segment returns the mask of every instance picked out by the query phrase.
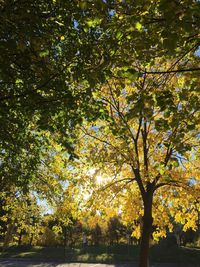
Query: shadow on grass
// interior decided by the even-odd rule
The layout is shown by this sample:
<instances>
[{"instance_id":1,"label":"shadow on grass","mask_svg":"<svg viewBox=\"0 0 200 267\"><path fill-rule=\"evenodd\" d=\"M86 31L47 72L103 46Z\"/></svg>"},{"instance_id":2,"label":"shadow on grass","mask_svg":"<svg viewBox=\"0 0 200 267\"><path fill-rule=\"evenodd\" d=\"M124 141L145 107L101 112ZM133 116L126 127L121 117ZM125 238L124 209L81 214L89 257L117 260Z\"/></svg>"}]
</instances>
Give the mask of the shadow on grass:
<instances>
[{"instance_id":1,"label":"shadow on grass","mask_svg":"<svg viewBox=\"0 0 200 267\"><path fill-rule=\"evenodd\" d=\"M66 262L79 262L102 263L129 262L137 260L138 250L136 246L127 247L126 245L116 245L114 246L88 246L83 249L79 247L75 248L53 247L37 247L23 246L15 247L17 246L10 247L4 252L0 254L0 257L9 258L23 258L28 259L65 261Z\"/></svg>"},{"instance_id":2,"label":"shadow on grass","mask_svg":"<svg viewBox=\"0 0 200 267\"><path fill-rule=\"evenodd\" d=\"M88 246L83 249L79 247L74 248L54 247L38 247L22 246L18 247L14 246L9 248L4 252L0 253L0 258L19 258L35 260L46 261L71 262L103 263L124 263L137 262L138 260L139 250L138 246L117 245L113 246L102 246ZM151 248L150 253L150 261L153 263L175 263L200 264L200 249L196 248L191 248L179 247L171 245L171 246L156 245Z\"/></svg>"},{"instance_id":3,"label":"shadow on grass","mask_svg":"<svg viewBox=\"0 0 200 267\"><path fill-rule=\"evenodd\" d=\"M150 258L151 262L156 262L160 263L165 262L171 263L192 264L199 264L200 262L200 249L189 248L185 247L181 247L175 246L165 247L157 245L151 248Z\"/></svg>"},{"instance_id":4,"label":"shadow on grass","mask_svg":"<svg viewBox=\"0 0 200 267\"><path fill-rule=\"evenodd\" d=\"M76 252L76 254L73 259L74 261L85 262L89 262L110 263L119 263L137 261L138 257L138 247L134 246L120 245L116 245L112 246L99 246L97 247L93 246L89 246Z\"/></svg>"}]
</instances>

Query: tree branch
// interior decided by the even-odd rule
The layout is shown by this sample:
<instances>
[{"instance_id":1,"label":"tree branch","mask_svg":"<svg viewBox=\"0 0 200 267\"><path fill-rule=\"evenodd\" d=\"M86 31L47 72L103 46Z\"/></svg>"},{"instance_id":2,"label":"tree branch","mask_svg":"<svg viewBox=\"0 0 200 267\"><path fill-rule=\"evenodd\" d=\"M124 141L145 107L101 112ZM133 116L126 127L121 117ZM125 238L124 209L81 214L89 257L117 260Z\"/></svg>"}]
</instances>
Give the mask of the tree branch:
<instances>
[{"instance_id":1,"label":"tree branch","mask_svg":"<svg viewBox=\"0 0 200 267\"><path fill-rule=\"evenodd\" d=\"M117 180L110 183L102 188L101 189L100 191L106 190L107 188L111 187L116 184L119 183L123 182L124 181L129 181L129 182L137 180L134 178L122 178L124 179Z\"/></svg>"},{"instance_id":2,"label":"tree branch","mask_svg":"<svg viewBox=\"0 0 200 267\"><path fill-rule=\"evenodd\" d=\"M143 148L143 153L144 165L147 172L148 172L148 155L147 140L147 125L145 117L144 120L144 128L140 131L142 132Z\"/></svg>"},{"instance_id":3,"label":"tree branch","mask_svg":"<svg viewBox=\"0 0 200 267\"><path fill-rule=\"evenodd\" d=\"M160 183L156 185L154 191L155 191L159 188L166 186L168 186L179 187L179 188L181 187L186 189L191 188L189 185L185 184L183 184L183 182L172 180L169 181Z\"/></svg>"},{"instance_id":4,"label":"tree branch","mask_svg":"<svg viewBox=\"0 0 200 267\"><path fill-rule=\"evenodd\" d=\"M132 166L131 165L134 175L135 175L135 179L139 187L143 200L144 200L146 191L145 190L144 186L142 182L142 179L141 178L139 169L137 169Z\"/></svg>"},{"instance_id":5,"label":"tree branch","mask_svg":"<svg viewBox=\"0 0 200 267\"><path fill-rule=\"evenodd\" d=\"M193 72L200 71L200 68L190 68L186 69L179 69L175 70L159 71L147 71L142 73L142 74L147 73L145 74L157 75L161 74L176 73L191 72Z\"/></svg>"}]
</instances>

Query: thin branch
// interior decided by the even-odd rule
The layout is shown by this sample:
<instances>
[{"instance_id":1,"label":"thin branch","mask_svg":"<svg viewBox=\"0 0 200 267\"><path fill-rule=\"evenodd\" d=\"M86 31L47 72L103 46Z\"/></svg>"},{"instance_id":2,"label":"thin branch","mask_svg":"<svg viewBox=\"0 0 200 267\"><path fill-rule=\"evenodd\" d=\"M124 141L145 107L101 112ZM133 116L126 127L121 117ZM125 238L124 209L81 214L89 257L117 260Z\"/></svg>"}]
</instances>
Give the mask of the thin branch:
<instances>
[{"instance_id":1,"label":"thin branch","mask_svg":"<svg viewBox=\"0 0 200 267\"><path fill-rule=\"evenodd\" d=\"M114 102L114 104L107 99L105 97L103 100L109 103L115 110L118 114L121 119L122 122L126 127L130 134L130 138L134 141L135 141L135 138L130 128L128 123L125 118L122 112L120 111L118 103L115 98L113 94L111 86L110 86L108 82L109 87L113 102Z\"/></svg>"},{"instance_id":2,"label":"thin branch","mask_svg":"<svg viewBox=\"0 0 200 267\"><path fill-rule=\"evenodd\" d=\"M137 180L135 178L131 178L127 177L129 178L125 178L118 180L112 182L100 189L100 191L106 190L107 189L118 183L120 183L124 181L129 181L129 182Z\"/></svg>"},{"instance_id":3,"label":"thin branch","mask_svg":"<svg viewBox=\"0 0 200 267\"><path fill-rule=\"evenodd\" d=\"M165 158L164 163L165 167L166 167L169 161L173 151L172 146L170 149L170 144L167 149L166 157Z\"/></svg>"},{"instance_id":4,"label":"thin branch","mask_svg":"<svg viewBox=\"0 0 200 267\"><path fill-rule=\"evenodd\" d=\"M99 141L100 142L108 145L115 149L118 153L119 151L119 149L113 145L109 142L105 140L103 140L100 138L91 134L83 127L83 126L79 128L82 130L85 135L89 136L94 139ZM127 157L120 151L120 155L127 160Z\"/></svg>"},{"instance_id":5,"label":"thin branch","mask_svg":"<svg viewBox=\"0 0 200 267\"><path fill-rule=\"evenodd\" d=\"M40 89L41 89L49 84L51 80L52 81L58 74L58 73L55 74L50 77L50 78L40 85L38 85L35 89L26 91L26 92L19 94L14 95L10 95L4 96L0 98L0 101L3 101L15 98L20 98L25 97L34 92L36 92Z\"/></svg>"},{"instance_id":6,"label":"thin branch","mask_svg":"<svg viewBox=\"0 0 200 267\"><path fill-rule=\"evenodd\" d=\"M188 189L188 188L192 188L188 185L186 184L181 183L183 182L177 181L171 180L171 181L160 183L156 185L154 191L155 191L159 188L166 186L170 186Z\"/></svg>"},{"instance_id":7,"label":"thin branch","mask_svg":"<svg viewBox=\"0 0 200 267\"><path fill-rule=\"evenodd\" d=\"M140 115L138 128L135 140L138 141L139 136L142 123L142 118Z\"/></svg>"},{"instance_id":8,"label":"thin branch","mask_svg":"<svg viewBox=\"0 0 200 267\"><path fill-rule=\"evenodd\" d=\"M115 110L119 110L119 101L116 101L116 100L113 93L112 88L108 81L107 82L109 88L110 94L114 103L113 108L114 106Z\"/></svg>"},{"instance_id":9,"label":"thin branch","mask_svg":"<svg viewBox=\"0 0 200 267\"><path fill-rule=\"evenodd\" d=\"M200 68L191 68L187 69L178 69L174 70L160 71L146 71L146 75L147 74L155 75L160 74L176 73L191 72L193 72L200 71ZM145 72L141 73L144 74Z\"/></svg>"},{"instance_id":10,"label":"thin branch","mask_svg":"<svg viewBox=\"0 0 200 267\"><path fill-rule=\"evenodd\" d=\"M144 165L147 172L148 172L148 154L147 139L147 129L146 120L144 117L144 128L141 130L143 143L143 153Z\"/></svg>"},{"instance_id":11,"label":"thin branch","mask_svg":"<svg viewBox=\"0 0 200 267\"><path fill-rule=\"evenodd\" d=\"M193 50L198 48L199 44L198 42L196 45L195 43L195 45L190 48L192 49L190 49L184 53L181 57L174 62L168 70L169 71L173 69L176 65L177 64L187 55Z\"/></svg>"},{"instance_id":12,"label":"thin branch","mask_svg":"<svg viewBox=\"0 0 200 267\"><path fill-rule=\"evenodd\" d=\"M128 181L121 187L119 189L114 195L111 199L110 202L112 202L116 196L120 193L125 186L131 182L133 181L131 180L129 181Z\"/></svg>"},{"instance_id":13,"label":"thin branch","mask_svg":"<svg viewBox=\"0 0 200 267\"><path fill-rule=\"evenodd\" d=\"M98 137L91 134L87 131L86 130L83 126L79 128L83 131L83 133L86 135L92 137L92 138L97 140L101 142L102 143L104 143L110 146L111 146L116 149L116 147L114 146L109 142L105 140L103 140L99 138Z\"/></svg>"}]
</instances>

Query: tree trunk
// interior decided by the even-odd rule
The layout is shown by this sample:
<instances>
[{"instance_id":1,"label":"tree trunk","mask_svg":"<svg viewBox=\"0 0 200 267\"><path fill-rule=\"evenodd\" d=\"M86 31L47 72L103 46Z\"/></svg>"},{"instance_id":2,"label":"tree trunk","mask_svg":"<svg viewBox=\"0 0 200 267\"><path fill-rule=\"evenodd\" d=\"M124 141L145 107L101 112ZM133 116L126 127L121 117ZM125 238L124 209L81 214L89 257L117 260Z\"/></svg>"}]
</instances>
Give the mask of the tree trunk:
<instances>
[{"instance_id":1,"label":"tree trunk","mask_svg":"<svg viewBox=\"0 0 200 267\"><path fill-rule=\"evenodd\" d=\"M30 239L29 245L32 246L32 245L34 234L32 232Z\"/></svg>"},{"instance_id":2,"label":"tree trunk","mask_svg":"<svg viewBox=\"0 0 200 267\"><path fill-rule=\"evenodd\" d=\"M23 231L21 229L19 236L18 242L18 246L22 245L21 244L23 233Z\"/></svg>"},{"instance_id":3,"label":"tree trunk","mask_svg":"<svg viewBox=\"0 0 200 267\"><path fill-rule=\"evenodd\" d=\"M7 232L5 237L3 247L3 251L8 248L10 241L11 243L13 233L15 228L15 226L14 222L12 222L8 224Z\"/></svg>"},{"instance_id":4,"label":"tree trunk","mask_svg":"<svg viewBox=\"0 0 200 267\"><path fill-rule=\"evenodd\" d=\"M150 242L152 231L153 220L152 215L152 207L153 197L153 193L147 191L144 200L144 212L142 229L141 238L140 248L139 263L139 267L149 267L149 252Z\"/></svg>"}]
</instances>

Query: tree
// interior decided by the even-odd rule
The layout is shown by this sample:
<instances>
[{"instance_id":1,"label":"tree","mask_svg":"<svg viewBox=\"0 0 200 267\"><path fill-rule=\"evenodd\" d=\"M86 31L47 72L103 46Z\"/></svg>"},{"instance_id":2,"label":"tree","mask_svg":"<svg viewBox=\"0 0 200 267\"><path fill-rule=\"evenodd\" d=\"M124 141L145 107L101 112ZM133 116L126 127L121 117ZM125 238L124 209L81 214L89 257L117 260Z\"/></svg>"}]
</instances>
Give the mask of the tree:
<instances>
[{"instance_id":1,"label":"tree","mask_svg":"<svg viewBox=\"0 0 200 267\"><path fill-rule=\"evenodd\" d=\"M65 169L66 162L68 161L69 157L65 150L63 151L62 146L55 141L56 137L51 135L48 131L39 132L33 131L34 142L29 145L30 150L27 151L23 148L15 154L9 156L4 153L4 157L1 158L2 164L2 177L0 200L1 204L1 215L0 219L2 223L1 231L4 236L6 247L13 238L20 244L23 236L28 234L31 236L30 240L30 244L37 239L37 235L39 234L42 214L47 212L46 207L42 210L41 203L44 201L52 207L60 203L64 195L64 186L69 185L70 181L68 179ZM14 155L19 155L15 159ZM41 145L40 148L35 145ZM6 230L5 224L8 226ZM33 160L33 167L31 164ZM27 178L27 184L25 179L25 178Z\"/></svg>"},{"instance_id":2,"label":"tree","mask_svg":"<svg viewBox=\"0 0 200 267\"><path fill-rule=\"evenodd\" d=\"M98 223L96 224L94 230L93 228L91 232L93 244L96 246L98 246L101 240L101 237L102 233L101 228Z\"/></svg>"},{"instance_id":3,"label":"tree","mask_svg":"<svg viewBox=\"0 0 200 267\"><path fill-rule=\"evenodd\" d=\"M7 197L4 193L1 193L0 197L4 200L4 204L2 208L5 212L5 213L0 219L6 223L6 230L4 240L4 250L9 246L9 244L12 240L17 241L20 246L22 239L22 235L28 235L28 244L32 245L33 241L37 239L41 229L41 214L40 209L36 202L36 198L30 194L24 194L18 191L13 189Z\"/></svg>"},{"instance_id":4,"label":"tree","mask_svg":"<svg viewBox=\"0 0 200 267\"><path fill-rule=\"evenodd\" d=\"M199 1L188 0L174 2L163 0L154 3L150 0L146 1L98 1L93 2L83 1L52 1L9 1L5 0L0 3L2 23L0 27L1 34L0 45L1 52L0 93L0 100L1 104L0 117L2 127L0 133L0 150L6 164L15 159L15 153L20 148L19 158L29 154L29 139L34 131L29 125L34 122L34 129L48 129L62 134L62 141L66 146L69 152L73 155L74 143L73 131L76 125L82 123L83 117L90 121L96 119L100 113L102 118L110 117L112 121L107 125L114 137L119 134L122 141L129 122L134 121L133 128L139 130L133 133L129 129L127 148L131 151L135 151L132 167L132 171L138 184L144 203L151 203L153 195L146 192L162 189L157 187L160 179L156 172L162 173L167 166L172 163L177 164L182 158L177 161L178 157L186 152L192 144L182 144L182 139L185 135L183 130L186 117L187 134L194 131L197 116L187 110L185 102L189 101L189 108L196 107L198 78L189 73L194 73L199 70L199 61L193 57L199 46ZM98 93L99 86L115 76L119 88L112 99L112 95L108 98L107 105L111 98L114 104L107 108L106 104ZM123 82L125 78L137 85L135 92L130 93L130 112L118 108L118 97L123 94ZM161 152L154 161L163 163L156 166L148 163L148 157L149 151L147 141L154 138L156 130L160 134L161 144L155 148ZM174 85L174 92L165 85L170 83L171 73L176 79L183 72L187 80L182 82L186 89L182 88L180 95ZM154 180L145 181L146 186L140 182L141 173L138 173L141 158L137 159L141 153L145 154L143 161L145 173L151 172L151 177L156 176L155 185L151 185ZM155 132L147 133L150 121L154 122ZM159 117L154 120L154 114L153 106L160 110ZM176 131L176 117L183 123ZM118 113L117 119L112 120L113 115L108 112ZM170 145L162 141L171 136ZM173 150L177 151L177 155L171 155L171 145ZM7 173L12 169L13 164L8 164ZM167 153L166 160L162 158L165 148ZM187 121L191 114L193 120L191 124ZM29 178L22 176L21 183ZM177 105L179 97L182 106ZM137 147L143 145L143 152ZM2 182L6 185L6 175ZM18 167L16 159L14 166Z\"/></svg>"},{"instance_id":5,"label":"tree","mask_svg":"<svg viewBox=\"0 0 200 267\"><path fill-rule=\"evenodd\" d=\"M6 170L7 174L2 173L1 178L2 186L6 186L10 187L10 176L15 185L19 185L19 179L21 179L23 185L31 179L31 172L38 163L38 154L28 159L29 155L36 152L40 146L38 139L33 132L37 127L39 123L42 128L56 129L56 123L60 124L61 131L66 133L66 129L70 131L70 125L67 126L67 122L61 114L61 106L74 110L72 91L67 89L68 85L66 83L67 77L71 76L71 71L67 69L72 62L77 50L73 44L77 42L75 35L77 35L73 25L73 9L77 10L76 4L68 3L64 3L57 4L52 1L44 1L40 4L36 1L2 1L0 5L2 23L0 28L1 34L1 52L2 56L0 62L1 69L0 74L0 97L1 107L0 114L2 127L0 133L0 147L1 155L3 159L2 170ZM29 177L18 177L23 175L16 170L21 170L19 162L23 158L27 158L20 164L25 164L29 165ZM65 37L65 41L61 38L65 32L64 25L68 24L68 37ZM65 54L68 61L64 63L61 59ZM65 43L65 52L60 50ZM34 148L30 149L31 142ZM75 120L79 120L77 115ZM60 15L65 14L65 17Z\"/></svg>"},{"instance_id":6,"label":"tree","mask_svg":"<svg viewBox=\"0 0 200 267\"><path fill-rule=\"evenodd\" d=\"M174 57L182 57L190 51L195 51L199 44L198 38L199 22L199 2L190 0L182 2L176 2L170 3L165 0L152 4L150 0L144 4L139 1L133 4L129 1L98 1L94 2L82 1L44 1L40 4L36 1L11 1L3 0L1 4L1 52L2 56L0 64L1 68L0 78L1 88L1 94L0 101L3 106L2 113L3 127L1 139L3 140L4 129L9 130L8 124L15 113L15 124L25 120L31 120L33 114L38 113L38 124L42 127L48 127L59 130L60 127L68 129L73 122L80 121L80 114L75 111L80 109L88 115L86 107L92 91L97 83L104 81L106 77L110 75L110 67L114 64L121 67L128 66L137 59L143 60L145 64L151 64L154 58L159 56ZM170 12L175 9L178 13ZM127 58L127 54L132 55Z\"/></svg>"},{"instance_id":7,"label":"tree","mask_svg":"<svg viewBox=\"0 0 200 267\"><path fill-rule=\"evenodd\" d=\"M124 230L120 221L118 217L113 217L112 219L111 217L108 223L108 230L107 230L110 242L110 245L112 245L116 242L118 245L120 237L122 230Z\"/></svg>"},{"instance_id":8,"label":"tree","mask_svg":"<svg viewBox=\"0 0 200 267\"><path fill-rule=\"evenodd\" d=\"M198 93L199 79L196 74L174 75L162 75L157 78L152 75L145 74L141 77L133 77L129 71L113 70L116 78L109 80L94 96L102 106L100 119L94 124L86 123L81 127L80 140L80 147L77 151L81 158L85 159L85 172L81 178L90 188L90 195L97 190L96 198L104 205L108 205L113 198L118 194L118 199L115 204L118 209L123 211L124 217L129 224L131 220L135 225L133 234L137 237L141 236L140 267L148 266L149 243L152 233L155 239L164 236L166 226L172 231L171 216L178 222L184 224L185 230L189 228L196 229L196 222L198 213L196 209L196 203L199 207L198 189L199 185L199 169L198 165L199 137L198 131L199 121L199 97ZM161 69L165 68L170 62L157 61ZM164 220L159 220L161 212ZM93 175L89 171L92 165ZM106 196L111 199L106 201ZM100 209L100 204L95 205Z\"/></svg>"},{"instance_id":9,"label":"tree","mask_svg":"<svg viewBox=\"0 0 200 267\"><path fill-rule=\"evenodd\" d=\"M70 184L70 181L68 181L67 189L63 192L62 199L60 199L60 201L56 203L55 207L55 211L53 215L53 216L57 223L52 229L53 229L58 233L62 233L63 239L63 243L66 248L67 244L67 237L68 239L68 245L70 241L70 232L77 220L79 215L78 208L78 202L77 198L78 198L77 192L78 194L77 188L75 188L73 184L74 183Z\"/></svg>"},{"instance_id":10,"label":"tree","mask_svg":"<svg viewBox=\"0 0 200 267\"><path fill-rule=\"evenodd\" d=\"M1 32L0 47L1 58L0 63L0 101L1 105L0 116L1 125L0 136L0 150L2 154L5 150L9 157L15 158L16 151L24 149L25 144L29 144L32 137L30 128L30 122L34 121L35 128L46 129L62 133L61 142L66 145L69 152L73 154L73 144L74 139L73 130L76 125L81 123L83 117L95 119L99 108L98 103L92 100L92 92L97 89L99 83L105 82L112 74L110 70L112 66L118 66L129 75L135 76L143 74L146 66L152 65L156 57L176 58L177 62L191 51L195 52L199 45L199 1L183 1L171 2L163 0L153 4L151 0L145 2L137 1L133 3L129 1L96 1L92 2L84 1L43 1L39 3L35 1L12 1L4 0L0 2L1 18L0 34ZM173 67L160 70L162 71L181 71L174 62ZM143 61L143 69L137 68L137 60ZM156 73L157 68L148 70ZM195 69L194 65L189 69ZM27 177L22 179L28 181Z\"/></svg>"}]
</instances>

